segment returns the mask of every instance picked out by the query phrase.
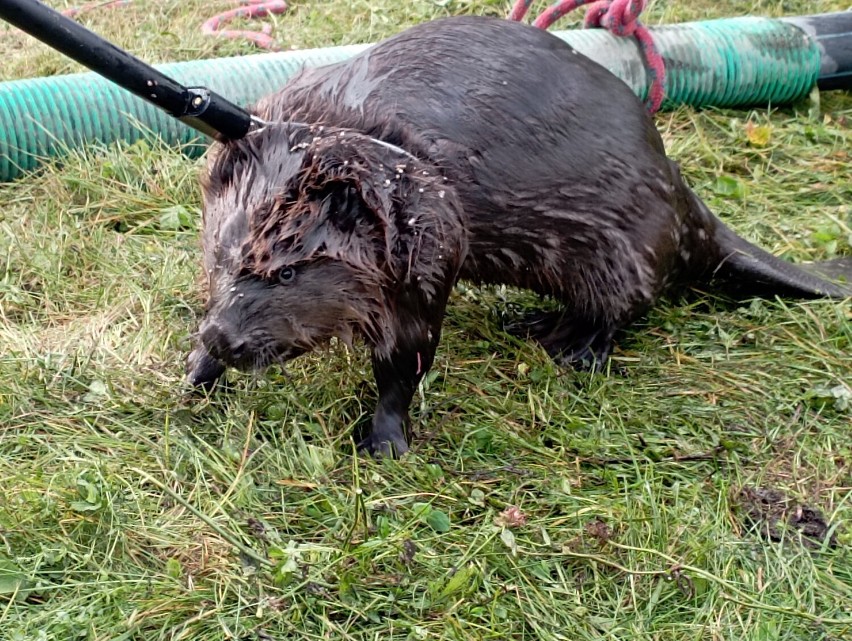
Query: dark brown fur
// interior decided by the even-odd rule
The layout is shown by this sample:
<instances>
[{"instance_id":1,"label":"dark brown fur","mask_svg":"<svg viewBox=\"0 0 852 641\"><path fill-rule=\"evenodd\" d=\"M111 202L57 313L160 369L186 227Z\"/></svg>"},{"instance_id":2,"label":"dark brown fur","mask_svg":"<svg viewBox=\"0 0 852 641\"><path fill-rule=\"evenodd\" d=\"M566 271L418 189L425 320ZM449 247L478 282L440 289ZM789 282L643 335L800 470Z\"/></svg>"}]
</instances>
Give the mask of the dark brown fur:
<instances>
[{"instance_id":1,"label":"dark brown fur","mask_svg":"<svg viewBox=\"0 0 852 641\"><path fill-rule=\"evenodd\" d=\"M437 348L446 301L457 279L514 285L558 298L562 312L534 315L515 328L536 338L561 364L599 366L609 355L614 333L641 315L668 289L686 283L721 279L761 294L846 295L847 290L796 269L741 239L714 217L683 181L644 107L624 83L547 32L503 20L467 17L441 20L415 27L343 63L303 72L278 93L261 100L254 111L271 125L239 142L219 147L211 156L204 188L204 252L211 292L199 347L189 358L193 383L210 385L228 364L249 369L287 360L336 336L346 341L360 333L371 347L380 400L364 446L375 452L404 452L408 405ZM832 269L848 274L848 265L837 263Z\"/></svg>"}]
</instances>

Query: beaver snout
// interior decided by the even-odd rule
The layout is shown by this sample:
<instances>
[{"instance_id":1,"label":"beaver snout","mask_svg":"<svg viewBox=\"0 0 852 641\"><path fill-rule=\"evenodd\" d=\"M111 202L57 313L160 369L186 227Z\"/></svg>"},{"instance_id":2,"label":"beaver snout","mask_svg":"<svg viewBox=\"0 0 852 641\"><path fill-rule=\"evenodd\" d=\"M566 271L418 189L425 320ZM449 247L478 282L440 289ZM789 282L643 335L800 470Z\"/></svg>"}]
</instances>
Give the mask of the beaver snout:
<instances>
[{"instance_id":1,"label":"beaver snout","mask_svg":"<svg viewBox=\"0 0 852 641\"><path fill-rule=\"evenodd\" d=\"M200 388L208 392L212 390L218 380L224 373L226 368L224 364L212 357L202 345L193 350L188 356L186 365L187 381L193 387Z\"/></svg>"},{"instance_id":2,"label":"beaver snout","mask_svg":"<svg viewBox=\"0 0 852 641\"><path fill-rule=\"evenodd\" d=\"M202 342L212 356L216 359L229 364L236 364L245 356L247 349L247 341L241 336L236 328L216 322L210 321L202 328L201 335Z\"/></svg>"}]
</instances>

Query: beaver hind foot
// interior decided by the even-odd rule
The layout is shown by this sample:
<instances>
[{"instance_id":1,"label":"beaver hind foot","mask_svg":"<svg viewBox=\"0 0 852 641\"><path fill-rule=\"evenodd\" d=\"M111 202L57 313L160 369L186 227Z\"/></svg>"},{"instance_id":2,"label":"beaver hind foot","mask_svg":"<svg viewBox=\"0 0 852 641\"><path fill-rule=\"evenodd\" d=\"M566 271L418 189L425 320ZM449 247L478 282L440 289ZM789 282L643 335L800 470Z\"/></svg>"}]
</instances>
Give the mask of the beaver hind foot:
<instances>
[{"instance_id":1,"label":"beaver hind foot","mask_svg":"<svg viewBox=\"0 0 852 641\"><path fill-rule=\"evenodd\" d=\"M604 367L611 352L615 330L600 323L577 317L564 310L554 311L541 311L537 310L528 313L520 319L504 324L504 329L512 335L522 339L532 339L539 343L547 352L557 365L583 371L599 371Z\"/></svg>"}]
</instances>

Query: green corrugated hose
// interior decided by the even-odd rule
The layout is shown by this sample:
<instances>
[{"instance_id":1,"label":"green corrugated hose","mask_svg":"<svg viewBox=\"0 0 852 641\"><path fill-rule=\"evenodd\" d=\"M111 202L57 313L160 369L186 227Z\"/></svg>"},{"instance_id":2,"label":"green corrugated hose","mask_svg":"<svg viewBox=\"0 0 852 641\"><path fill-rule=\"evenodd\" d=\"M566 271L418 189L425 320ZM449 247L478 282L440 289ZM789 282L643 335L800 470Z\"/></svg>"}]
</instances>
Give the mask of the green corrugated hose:
<instances>
[{"instance_id":1,"label":"green corrugated hose","mask_svg":"<svg viewBox=\"0 0 852 641\"><path fill-rule=\"evenodd\" d=\"M667 63L666 108L678 105L734 107L787 103L807 95L816 82L820 65L820 53L816 44L795 26L776 20L761 18L736 18L658 27L652 30L657 46ZM108 144L118 140L133 141L153 132L169 143L184 144L188 154L200 154L206 145L197 132L94 72L0 83L0 181L9 181L37 167L45 158L62 155L65 149L96 143ZM157 65L160 70L186 85L205 86L244 106L281 87L301 66L316 66L343 60L371 45L346 46ZM552 32L623 79L644 100L648 85L644 65L636 42L628 38L618 38L602 30L575 30ZM200 145L187 145L199 139Z\"/></svg>"}]
</instances>

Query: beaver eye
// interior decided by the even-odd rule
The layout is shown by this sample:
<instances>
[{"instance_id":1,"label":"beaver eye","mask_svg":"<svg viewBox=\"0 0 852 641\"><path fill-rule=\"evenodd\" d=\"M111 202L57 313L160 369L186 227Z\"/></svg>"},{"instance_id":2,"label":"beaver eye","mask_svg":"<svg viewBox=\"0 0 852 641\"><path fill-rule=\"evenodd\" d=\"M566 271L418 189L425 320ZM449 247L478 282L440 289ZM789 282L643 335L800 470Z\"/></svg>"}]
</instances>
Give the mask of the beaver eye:
<instances>
[{"instance_id":1,"label":"beaver eye","mask_svg":"<svg viewBox=\"0 0 852 641\"><path fill-rule=\"evenodd\" d=\"M295 270L291 267L284 267L279 271L278 276L279 283L286 284L292 281L295 277Z\"/></svg>"}]
</instances>

